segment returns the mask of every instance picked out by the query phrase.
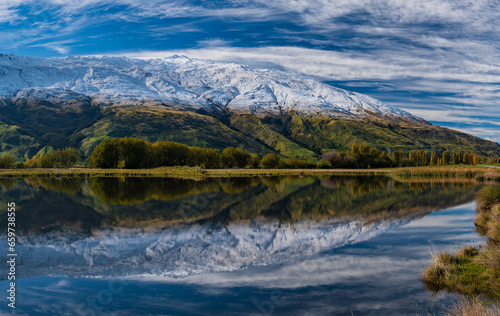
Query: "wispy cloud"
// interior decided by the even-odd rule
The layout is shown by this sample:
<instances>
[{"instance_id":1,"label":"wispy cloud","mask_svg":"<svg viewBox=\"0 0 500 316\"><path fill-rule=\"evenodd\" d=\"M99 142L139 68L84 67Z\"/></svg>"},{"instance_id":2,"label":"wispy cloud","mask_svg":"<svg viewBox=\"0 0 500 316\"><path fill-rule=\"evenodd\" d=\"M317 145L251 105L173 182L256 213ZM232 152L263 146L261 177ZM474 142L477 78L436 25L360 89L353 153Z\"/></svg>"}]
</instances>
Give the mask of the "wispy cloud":
<instances>
[{"instance_id":1,"label":"wispy cloud","mask_svg":"<svg viewBox=\"0 0 500 316\"><path fill-rule=\"evenodd\" d=\"M223 1L153 0L146 2L127 0L40 0L9 0L0 2L0 34L5 39L0 44L0 49L16 53L32 52L39 55L92 54L114 53L142 58L159 57L176 53L193 57L245 63L258 67L271 68L328 81L335 81L411 111L447 111L449 120L458 124L462 117L471 117L480 112L489 115L493 121L500 120L498 109L500 73L500 2L485 0L392 0L384 1L362 0L227 0ZM492 137L498 139L498 131L484 121ZM460 106L465 112L456 117L454 110ZM434 115L422 113L424 118L431 119Z\"/></svg>"}]
</instances>

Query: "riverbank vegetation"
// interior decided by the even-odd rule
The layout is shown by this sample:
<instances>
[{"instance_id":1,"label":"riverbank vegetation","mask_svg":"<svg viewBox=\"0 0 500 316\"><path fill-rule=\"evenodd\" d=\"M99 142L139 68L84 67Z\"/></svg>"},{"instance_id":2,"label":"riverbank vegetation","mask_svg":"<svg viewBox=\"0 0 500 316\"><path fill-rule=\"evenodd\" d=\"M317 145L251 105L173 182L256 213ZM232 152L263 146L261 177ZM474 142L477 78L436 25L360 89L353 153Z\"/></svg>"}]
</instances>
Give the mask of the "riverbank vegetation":
<instances>
[{"instance_id":1,"label":"riverbank vegetation","mask_svg":"<svg viewBox=\"0 0 500 316\"><path fill-rule=\"evenodd\" d=\"M439 182L456 181L479 182L490 181L500 181L500 170L475 166L447 166L370 169L265 169L261 168L255 169L250 168L238 169L207 169L199 167L167 167L140 169L100 168L75 167L69 168L34 168L0 169L0 178L45 177L54 178L89 177L165 177L199 179L214 177L238 177L261 176L312 176L331 175L344 176L367 175L383 175L402 182L425 182L430 180Z\"/></svg>"},{"instance_id":2,"label":"riverbank vegetation","mask_svg":"<svg viewBox=\"0 0 500 316\"><path fill-rule=\"evenodd\" d=\"M422 275L423 284L430 290L435 292L444 290L464 295L468 298L455 309L459 310L481 303L490 305L489 309L498 311L500 300L500 186L488 186L481 189L477 194L477 213L475 224L478 232L488 238L487 243L481 246L468 246L453 254L444 252L436 255L431 264ZM480 311L486 308L475 308ZM474 315L484 315L482 314L470 314Z\"/></svg>"},{"instance_id":3,"label":"riverbank vegetation","mask_svg":"<svg viewBox=\"0 0 500 316\"><path fill-rule=\"evenodd\" d=\"M103 141L93 149L87 160L81 162L81 153L75 148L64 149L38 155L23 163L15 161L14 157L7 154L0 157L0 168L24 167L29 168L65 168L77 166L86 166L94 168L100 168L139 169L178 166L197 167L212 169L250 168L279 169L365 169L422 166L475 165L490 163L500 163L500 158L488 158L469 153L456 152L452 153L446 151L439 153L422 150L411 150L406 154L402 151L384 151L364 145L354 144L349 152L328 151L324 153L319 161L311 158L307 160L295 158L284 159L276 154L269 153L262 157L255 153L250 153L243 148L229 147L221 151L217 149L191 146L169 141L162 141L152 143L143 139L128 138L110 138Z\"/></svg>"},{"instance_id":4,"label":"riverbank vegetation","mask_svg":"<svg viewBox=\"0 0 500 316\"><path fill-rule=\"evenodd\" d=\"M18 162L10 155L0 156L0 177L11 177L42 176L49 177L59 176L70 177L128 176L160 176L198 178L223 176L308 175L334 174L339 175L388 175L398 180L451 179L500 180L500 169L488 168L474 163L479 162L491 162L497 159L473 156L469 154L443 152L438 159L437 154L419 150L409 152L407 156L401 151L395 151L390 154L367 146L354 144L349 152L326 152L320 161L310 159L306 161L296 158L283 159L278 155L270 153L261 158L259 155L250 153L241 148L230 147L220 151L216 149L187 146L179 143L166 141L152 143L141 139L133 138L111 138L103 141L92 151L90 157L82 161L81 153L75 148L54 151L32 158L25 162ZM455 164L460 161L465 161L471 165Z\"/></svg>"}]
</instances>

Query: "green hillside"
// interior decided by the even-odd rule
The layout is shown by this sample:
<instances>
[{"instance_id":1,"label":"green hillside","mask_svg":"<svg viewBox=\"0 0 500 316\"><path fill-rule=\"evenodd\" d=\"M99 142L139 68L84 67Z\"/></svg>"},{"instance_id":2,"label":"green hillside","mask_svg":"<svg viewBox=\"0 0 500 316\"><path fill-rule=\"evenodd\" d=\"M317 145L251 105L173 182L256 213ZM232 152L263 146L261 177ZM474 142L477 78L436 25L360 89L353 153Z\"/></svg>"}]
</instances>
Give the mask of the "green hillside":
<instances>
[{"instance_id":1,"label":"green hillside","mask_svg":"<svg viewBox=\"0 0 500 316\"><path fill-rule=\"evenodd\" d=\"M213 114L184 111L162 106L114 106L102 107L86 103L73 106L37 104L4 106L0 108L0 144L2 151L11 153L20 159L26 159L38 153L66 147L78 147L86 157L106 137L138 137L153 141L169 140L193 146L222 149L229 147L242 147L253 153L262 155L272 152L277 153L284 157L311 158L319 158L323 152L333 150L344 151L349 150L354 143L364 144L384 150L402 150L406 152L416 149L421 149L439 152L446 150L454 152L459 151L474 153L483 156L500 156L500 145L459 132L427 124L419 125L391 120L342 120L320 116L302 116L291 114L264 118L249 114Z\"/></svg>"},{"instance_id":2,"label":"green hillside","mask_svg":"<svg viewBox=\"0 0 500 316\"><path fill-rule=\"evenodd\" d=\"M103 117L91 126L76 133L81 141L78 147L88 156L92 149L107 137L138 137L146 139L152 142L167 140L198 147L222 149L229 147L241 147L250 148L252 152L265 153L274 152L269 148L250 135L246 135L235 130L213 117L192 112L172 110L165 107L112 107L103 109Z\"/></svg>"}]
</instances>

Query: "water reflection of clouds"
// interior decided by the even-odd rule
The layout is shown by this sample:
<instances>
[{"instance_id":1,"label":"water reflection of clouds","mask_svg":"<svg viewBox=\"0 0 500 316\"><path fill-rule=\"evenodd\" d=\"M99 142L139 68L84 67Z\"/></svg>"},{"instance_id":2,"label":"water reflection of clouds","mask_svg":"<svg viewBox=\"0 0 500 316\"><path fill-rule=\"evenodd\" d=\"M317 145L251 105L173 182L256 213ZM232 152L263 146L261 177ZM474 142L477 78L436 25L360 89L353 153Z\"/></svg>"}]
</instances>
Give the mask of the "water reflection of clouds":
<instances>
[{"instance_id":1,"label":"water reflection of clouds","mask_svg":"<svg viewBox=\"0 0 500 316\"><path fill-rule=\"evenodd\" d=\"M319 255L286 262L277 267L259 267L235 272L225 273L195 275L180 279L164 278L164 282L200 284L225 287L240 286L273 287L283 288L330 284L350 279L350 282L355 282L355 278L375 277L383 272L387 272L425 266L429 262L431 252L439 248L443 250L451 250L454 245L458 246L463 243L479 243L483 240L475 233L473 221L475 217L474 203L469 203L464 205L431 214L366 241L362 241L363 247L358 244L348 245L342 248L330 250ZM150 280L160 281L157 276L151 276ZM390 273L383 278L391 277ZM454 227L450 232L449 227Z\"/></svg>"},{"instance_id":2,"label":"water reflection of clouds","mask_svg":"<svg viewBox=\"0 0 500 316\"><path fill-rule=\"evenodd\" d=\"M415 310L415 304L432 309L433 304L417 277L430 260L430 253L436 249L449 249L464 242L478 242L473 225L475 204L471 203L429 214L433 210L470 201L474 193L474 187L457 186L437 187L403 185L397 190L387 189L387 178L380 177L366 182L362 179L330 178L326 182L284 178L278 183L252 186L246 191L250 197L242 201L227 188L221 199L212 199L213 210L219 210L222 200L234 206L227 212L238 219L208 220L165 227L139 228L102 228L90 220L112 215L117 221L140 223L145 217L153 222L166 216L177 219L169 208L170 202L156 200L138 204L109 207L108 211L94 214L103 205L98 196L86 195L92 189L87 182L81 183L86 193L73 194L55 191L59 186L44 183L47 189L33 190L20 185L24 192L39 194L35 200L43 198L58 209L96 228L90 235L59 229L43 234L33 234L19 249L26 248L22 273L35 278L20 280L23 306L49 315L73 309L104 287L110 279L101 280L77 278L81 275L115 278L126 275L136 276L126 280L129 285L123 295L117 295L105 311L107 315L134 315L147 310L150 314L162 314L166 309L174 314L202 314L207 311L220 314L259 313L253 301L266 302L274 291L279 291L286 299L282 304L274 306L274 314L325 314L329 313L348 314L383 314L393 310L408 313ZM163 186L141 180L131 180L124 185L123 196L138 183L143 185L140 198L148 197L159 188L181 187L179 181L172 183L162 179ZM38 233L38 219L51 219L47 213L61 217L57 211L41 209L27 200L22 203L27 209L40 211L25 214L24 224L31 220ZM164 198L189 200L191 193L214 185L190 182ZM159 272L185 271L190 269L196 274L180 279L158 276ZM251 207L258 206L266 211L256 218ZM288 211L301 210L296 213L275 215L288 207ZM55 273L69 277L49 278L43 276ZM68 228L73 221L61 221L61 227ZM57 306L52 303L54 296L58 298ZM233 184L233 189L241 187L239 182ZM324 214L314 210L331 210ZM88 202L95 203L92 208L86 206ZM158 216L157 210L168 210ZM365 225L358 222L365 217Z\"/></svg>"},{"instance_id":3,"label":"water reflection of clouds","mask_svg":"<svg viewBox=\"0 0 500 316\"><path fill-rule=\"evenodd\" d=\"M482 240L473 232L474 204L469 204L449 210L440 212L414 221L393 231L356 245L351 245L325 253L316 258L310 258L299 261L291 261L277 268L269 267L262 267L230 273L191 276L182 280L164 280L168 282L177 282L211 288L216 287L230 288L239 287L253 287L267 289L287 289L293 291L288 300L291 307L295 299L305 303L304 310L345 313L351 310L370 312L397 310L404 306L413 306L425 310L434 308L430 294L426 292L419 280L419 274L429 262L431 252L438 249L449 250L451 243L476 242ZM325 293L335 298L331 304L315 303ZM436 229L441 227L445 228L454 222L456 229L451 231ZM450 299L440 294L433 298L436 300ZM426 224L432 222L431 230Z\"/></svg>"},{"instance_id":4,"label":"water reflection of clouds","mask_svg":"<svg viewBox=\"0 0 500 316\"><path fill-rule=\"evenodd\" d=\"M379 315L391 313L402 314L415 314L416 310L423 314L439 311L441 303L450 299L441 294L434 297L427 293L419 280L419 275L430 260L430 254L433 249L447 249L450 244L480 240L474 233L473 219L475 214L473 203L431 214L368 240L305 257L295 258L280 263L244 269L232 272L210 273L177 279L141 275L124 281L129 284L122 295L117 295L113 303L106 307L106 314L113 315L119 309L121 315L133 315L142 310L147 310L152 314L161 314L166 311L172 314L201 314L208 312L228 315L236 313L261 314L259 307L272 308L273 315L317 315L330 314ZM76 306L89 295L93 295L108 281L87 279L70 279L66 282L53 283L50 278L24 280L23 294L36 302L46 304L39 311L48 311L52 296L61 294L65 297L55 310L63 311ZM282 300L279 305L264 305L274 293L280 293ZM52 284L49 290L43 289L46 282ZM455 227L450 230L450 223L455 223ZM140 302L148 302L147 306Z\"/></svg>"}]
</instances>

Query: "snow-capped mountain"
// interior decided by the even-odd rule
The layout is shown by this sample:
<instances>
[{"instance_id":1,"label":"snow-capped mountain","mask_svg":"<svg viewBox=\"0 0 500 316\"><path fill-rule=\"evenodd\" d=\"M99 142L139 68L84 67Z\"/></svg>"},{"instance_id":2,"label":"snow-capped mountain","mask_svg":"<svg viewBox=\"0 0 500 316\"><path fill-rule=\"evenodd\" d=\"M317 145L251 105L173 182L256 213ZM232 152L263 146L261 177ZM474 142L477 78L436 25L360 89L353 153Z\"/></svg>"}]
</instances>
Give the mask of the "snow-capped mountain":
<instances>
[{"instance_id":1,"label":"snow-capped mountain","mask_svg":"<svg viewBox=\"0 0 500 316\"><path fill-rule=\"evenodd\" d=\"M360 118L369 115L395 117L415 121L423 120L401 110L367 96L333 87L315 80L298 78L275 71L256 69L243 65L194 59L182 56L174 56L162 59L146 60L132 59L121 57L72 57L48 59L10 55L0 55L0 99L5 100L34 99L57 103L67 104L80 98L91 98L93 103L101 105L114 104L142 105L147 104L167 105L197 110L241 112L262 115L293 111L304 114L321 114L326 116Z\"/></svg>"}]
</instances>

